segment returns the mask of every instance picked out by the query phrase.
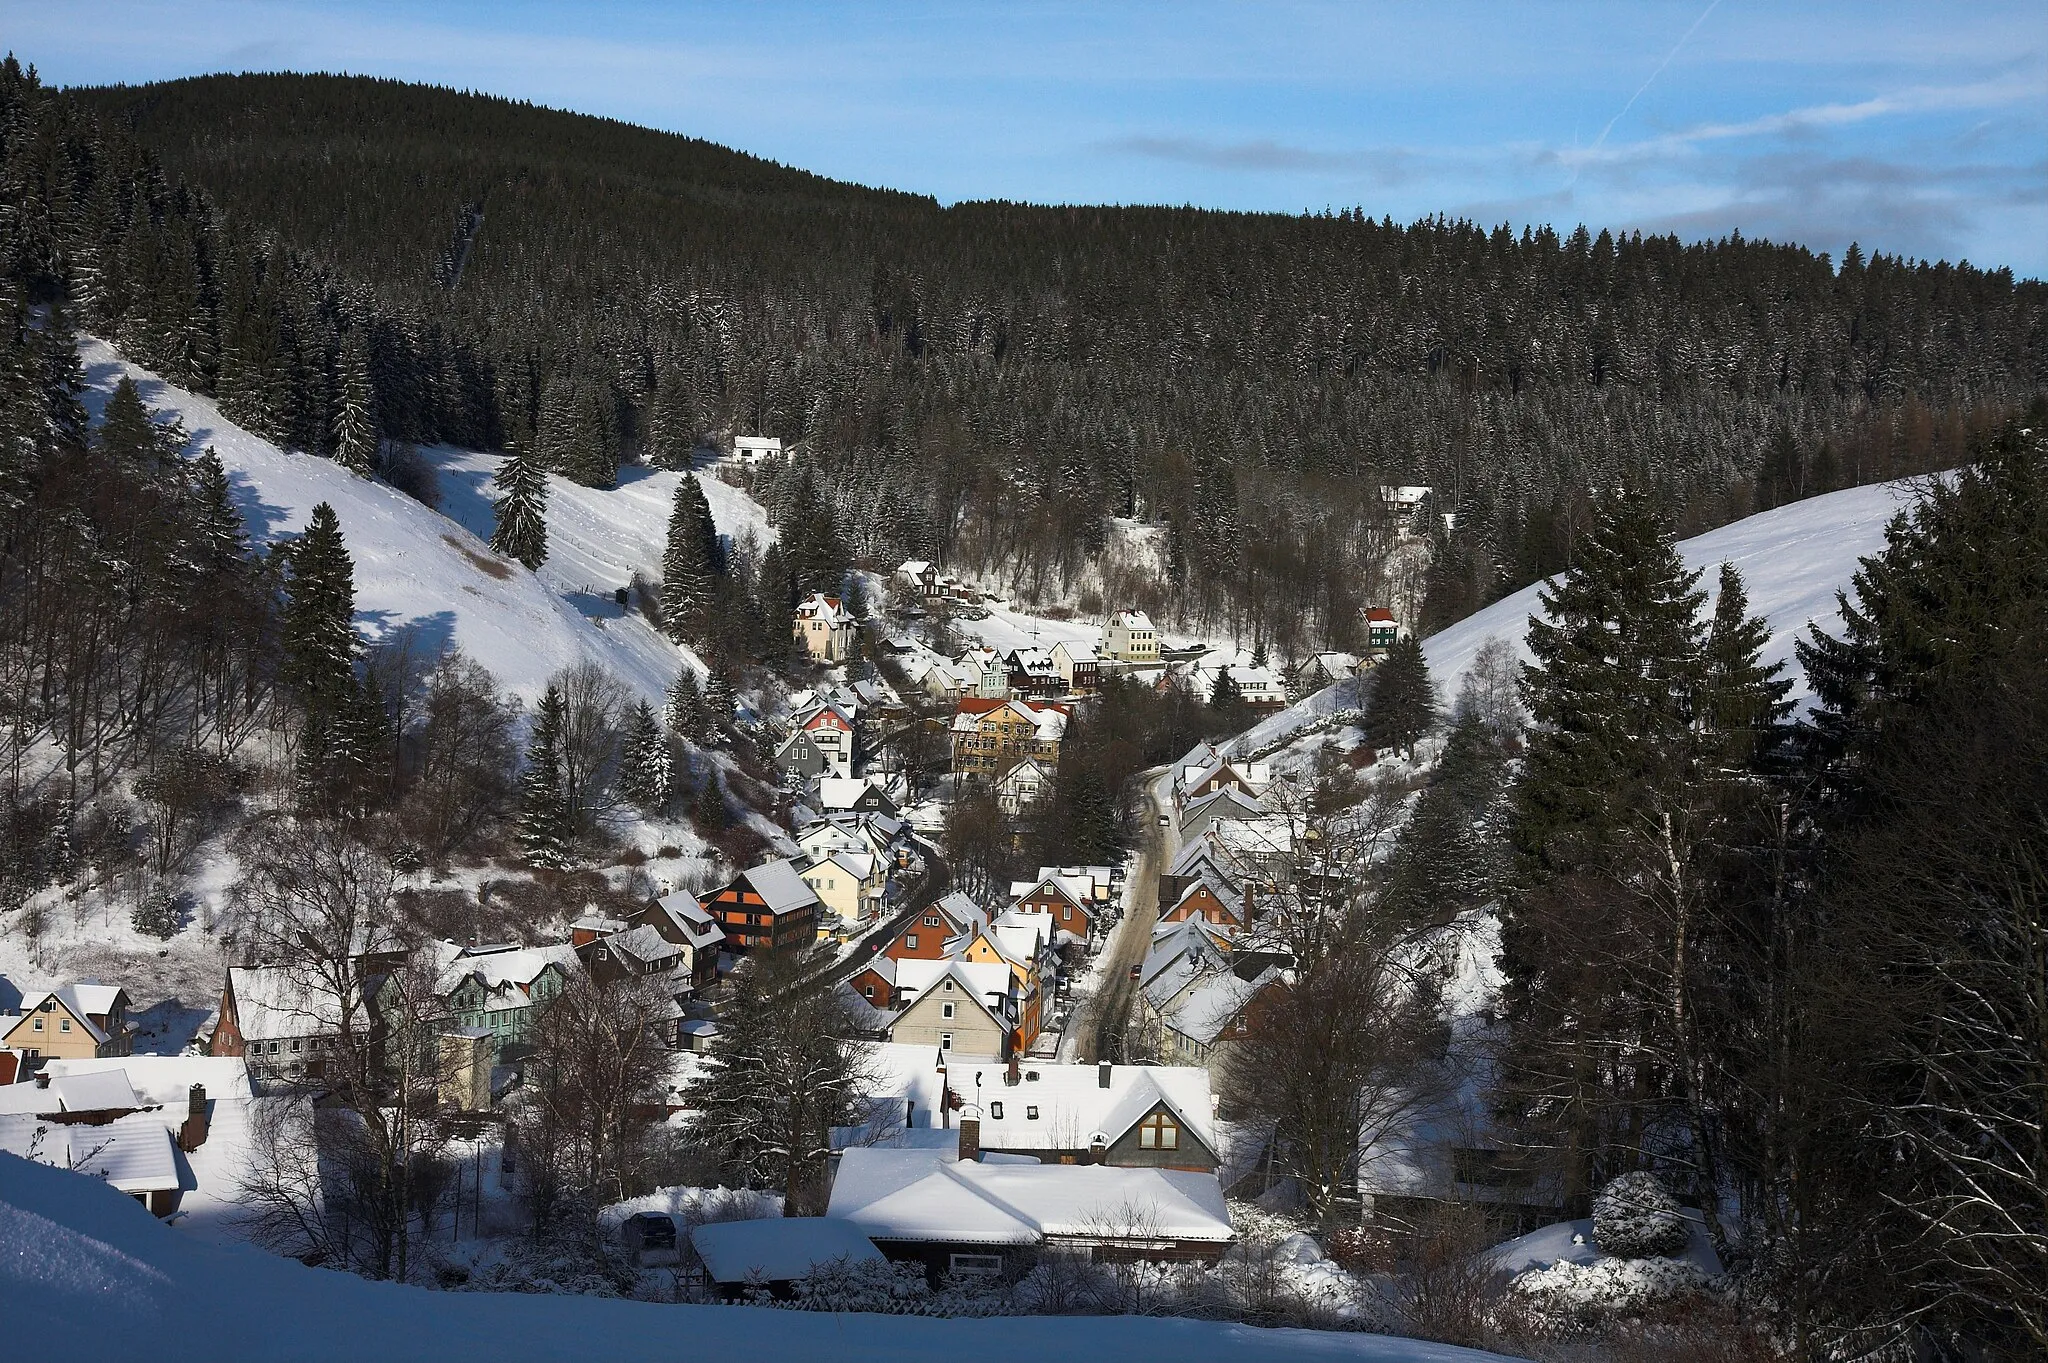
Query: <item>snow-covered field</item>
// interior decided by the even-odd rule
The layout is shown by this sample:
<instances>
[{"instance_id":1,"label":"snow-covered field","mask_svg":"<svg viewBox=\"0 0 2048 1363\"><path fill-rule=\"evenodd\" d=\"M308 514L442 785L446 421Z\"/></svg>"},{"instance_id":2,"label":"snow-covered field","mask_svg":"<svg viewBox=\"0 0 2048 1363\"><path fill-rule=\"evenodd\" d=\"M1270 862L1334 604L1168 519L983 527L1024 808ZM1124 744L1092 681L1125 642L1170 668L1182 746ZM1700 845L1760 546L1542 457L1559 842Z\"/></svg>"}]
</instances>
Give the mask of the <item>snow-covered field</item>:
<instances>
[{"instance_id":1,"label":"snow-covered field","mask_svg":"<svg viewBox=\"0 0 2048 1363\"><path fill-rule=\"evenodd\" d=\"M1361 1363L1485 1363L1500 1356L1448 1346L1362 1334L1263 1329L1195 1320L1134 1317L885 1318L734 1307L682 1306L543 1295L442 1293L376 1282L174 1232L132 1201L94 1178L0 1157L0 1312L8 1320L9 1356L177 1360L339 1360L526 1361L694 1356L740 1359L901 1363L905 1359L972 1358L984 1363L1064 1357L1205 1360L1355 1360Z\"/></svg>"},{"instance_id":2,"label":"snow-covered field","mask_svg":"<svg viewBox=\"0 0 2048 1363\"><path fill-rule=\"evenodd\" d=\"M636 613L615 605L609 595L564 599L546 578L489 552L489 501L483 504L481 525L467 528L383 484L360 478L325 458L285 451L225 419L214 404L124 360L112 346L88 336L79 345L89 387L83 400L95 419L122 376L133 378L145 404L160 417L175 413L184 424L194 454L210 444L226 466L235 500L256 543L271 544L298 536L318 502L334 506L354 561L358 626L373 643L413 629L427 646L450 641L491 671L505 689L530 700L539 695L550 675L585 659L602 663L635 693L659 703L683 656ZM567 543L605 538L580 498L572 506L555 479ZM623 509L614 521L636 525L643 516L629 487L593 495L620 498ZM599 576L593 585L624 585L624 575L611 582Z\"/></svg>"}]
</instances>

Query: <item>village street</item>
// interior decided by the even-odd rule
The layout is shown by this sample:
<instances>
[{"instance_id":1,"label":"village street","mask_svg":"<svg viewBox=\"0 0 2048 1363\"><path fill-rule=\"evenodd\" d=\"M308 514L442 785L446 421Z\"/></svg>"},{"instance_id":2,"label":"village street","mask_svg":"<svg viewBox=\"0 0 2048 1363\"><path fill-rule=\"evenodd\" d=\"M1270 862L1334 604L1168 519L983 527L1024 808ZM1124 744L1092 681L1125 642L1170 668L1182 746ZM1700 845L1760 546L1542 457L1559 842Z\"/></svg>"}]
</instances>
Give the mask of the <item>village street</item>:
<instances>
[{"instance_id":1,"label":"village street","mask_svg":"<svg viewBox=\"0 0 2048 1363\"><path fill-rule=\"evenodd\" d=\"M1116 930L1112 955L1099 976L1100 984L1073 1022L1079 1033L1075 1059L1090 1064L1102 1058L1120 1059L1135 992L1132 970L1146 959L1158 913L1159 876L1178 850L1178 831L1172 820L1169 791L1171 768L1158 771L1154 779L1145 785L1140 811L1144 834L1127 880L1129 886L1127 912Z\"/></svg>"}]
</instances>

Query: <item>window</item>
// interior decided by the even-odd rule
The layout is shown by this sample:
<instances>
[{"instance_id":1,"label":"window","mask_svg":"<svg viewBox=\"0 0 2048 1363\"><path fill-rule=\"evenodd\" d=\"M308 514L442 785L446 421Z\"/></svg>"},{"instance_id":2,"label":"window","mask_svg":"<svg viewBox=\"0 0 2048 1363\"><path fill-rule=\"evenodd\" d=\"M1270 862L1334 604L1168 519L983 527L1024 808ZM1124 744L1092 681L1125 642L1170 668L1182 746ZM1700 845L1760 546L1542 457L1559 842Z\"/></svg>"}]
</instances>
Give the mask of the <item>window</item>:
<instances>
[{"instance_id":1,"label":"window","mask_svg":"<svg viewBox=\"0 0 2048 1363\"><path fill-rule=\"evenodd\" d=\"M66 1033L72 1031L71 1019L65 1018L60 1021L60 1031Z\"/></svg>"},{"instance_id":2,"label":"window","mask_svg":"<svg viewBox=\"0 0 2048 1363\"><path fill-rule=\"evenodd\" d=\"M952 1253L949 1257L949 1268L951 1273L957 1276L980 1277L1000 1276L1002 1272L1002 1255L995 1254Z\"/></svg>"},{"instance_id":3,"label":"window","mask_svg":"<svg viewBox=\"0 0 2048 1363\"><path fill-rule=\"evenodd\" d=\"M989 1112L992 1120L999 1121L1003 1119L1003 1103L1000 1101L994 1101L990 1103Z\"/></svg>"},{"instance_id":4,"label":"window","mask_svg":"<svg viewBox=\"0 0 2048 1363\"><path fill-rule=\"evenodd\" d=\"M32 1030L37 1033L44 1031L44 1023L42 1018L39 1016L34 1019Z\"/></svg>"},{"instance_id":5,"label":"window","mask_svg":"<svg viewBox=\"0 0 2048 1363\"><path fill-rule=\"evenodd\" d=\"M301 1049L301 1041L295 1038L291 1042L290 1048L293 1053L298 1053Z\"/></svg>"},{"instance_id":6,"label":"window","mask_svg":"<svg viewBox=\"0 0 2048 1363\"><path fill-rule=\"evenodd\" d=\"M906 934L904 941L906 949L915 951L918 947L918 935L914 933Z\"/></svg>"},{"instance_id":7,"label":"window","mask_svg":"<svg viewBox=\"0 0 2048 1363\"><path fill-rule=\"evenodd\" d=\"M1061 916L1063 920L1071 920L1072 912L1071 906L1062 906Z\"/></svg>"},{"instance_id":8,"label":"window","mask_svg":"<svg viewBox=\"0 0 2048 1363\"><path fill-rule=\"evenodd\" d=\"M944 986L947 992L952 992L955 986L953 981L950 977L946 979Z\"/></svg>"},{"instance_id":9,"label":"window","mask_svg":"<svg viewBox=\"0 0 2048 1363\"><path fill-rule=\"evenodd\" d=\"M953 1033L949 1032L942 1032L940 1035L940 1050L951 1050L953 1043Z\"/></svg>"},{"instance_id":10,"label":"window","mask_svg":"<svg viewBox=\"0 0 2048 1363\"><path fill-rule=\"evenodd\" d=\"M1030 1121L1035 1121L1039 1119L1039 1107L1036 1105L1027 1105L1026 1114L1026 1119Z\"/></svg>"},{"instance_id":11,"label":"window","mask_svg":"<svg viewBox=\"0 0 2048 1363\"><path fill-rule=\"evenodd\" d=\"M926 915L923 921L925 926L935 927L940 926L940 921L938 915Z\"/></svg>"},{"instance_id":12,"label":"window","mask_svg":"<svg viewBox=\"0 0 2048 1363\"><path fill-rule=\"evenodd\" d=\"M955 1018L955 1005L951 1002L946 1002L942 1004L942 1017L948 1020Z\"/></svg>"},{"instance_id":13,"label":"window","mask_svg":"<svg viewBox=\"0 0 2048 1363\"><path fill-rule=\"evenodd\" d=\"M279 1053L280 1045L278 1041L274 1040L268 1043L268 1053L274 1055Z\"/></svg>"},{"instance_id":14,"label":"window","mask_svg":"<svg viewBox=\"0 0 2048 1363\"><path fill-rule=\"evenodd\" d=\"M872 1000L874 996L874 987L872 982L863 986L863 994L867 999Z\"/></svg>"},{"instance_id":15,"label":"window","mask_svg":"<svg viewBox=\"0 0 2048 1363\"><path fill-rule=\"evenodd\" d=\"M1144 1149L1177 1150L1179 1145L1179 1128L1175 1119L1165 1113L1153 1113L1140 1122L1140 1147Z\"/></svg>"}]
</instances>

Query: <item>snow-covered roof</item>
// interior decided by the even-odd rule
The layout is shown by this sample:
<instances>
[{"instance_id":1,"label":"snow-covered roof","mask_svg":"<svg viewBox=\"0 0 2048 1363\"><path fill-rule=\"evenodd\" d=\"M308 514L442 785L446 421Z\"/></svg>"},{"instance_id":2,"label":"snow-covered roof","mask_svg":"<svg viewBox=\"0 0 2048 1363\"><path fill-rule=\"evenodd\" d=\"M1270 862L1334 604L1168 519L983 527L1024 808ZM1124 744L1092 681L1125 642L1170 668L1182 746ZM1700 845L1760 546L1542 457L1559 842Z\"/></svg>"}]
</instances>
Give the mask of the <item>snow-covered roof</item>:
<instances>
[{"instance_id":1,"label":"snow-covered roof","mask_svg":"<svg viewBox=\"0 0 2048 1363\"><path fill-rule=\"evenodd\" d=\"M605 945L642 962L656 962L680 956L681 948L665 939L652 925L641 924L603 940Z\"/></svg>"},{"instance_id":2,"label":"snow-covered roof","mask_svg":"<svg viewBox=\"0 0 2048 1363\"><path fill-rule=\"evenodd\" d=\"M141 1105L123 1070L107 1070L80 1074L64 1074L51 1076L50 1089L66 1112L101 1111L136 1107Z\"/></svg>"},{"instance_id":3,"label":"snow-covered roof","mask_svg":"<svg viewBox=\"0 0 2048 1363\"><path fill-rule=\"evenodd\" d=\"M1196 879L1180 895L1170 909L1177 908L1204 887L1238 923L1243 923L1245 919L1243 896L1232 883L1217 870L1213 863L1205 862L1196 872Z\"/></svg>"},{"instance_id":4,"label":"snow-covered roof","mask_svg":"<svg viewBox=\"0 0 2048 1363\"><path fill-rule=\"evenodd\" d=\"M741 877L773 913L789 912L818 902L815 892L802 879L790 859L774 859L741 872Z\"/></svg>"},{"instance_id":5,"label":"snow-covered roof","mask_svg":"<svg viewBox=\"0 0 2048 1363\"><path fill-rule=\"evenodd\" d=\"M1029 1163L957 1161L945 1150L883 1150L855 1148L842 1154L827 1214L843 1217L874 1239L1001 1244L1034 1243L1047 1236L1164 1238L1225 1243L1234 1238L1220 1183L1214 1175L1161 1169Z\"/></svg>"},{"instance_id":6,"label":"snow-covered roof","mask_svg":"<svg viewBox=\"0 0 2048 1363\"><path fill-rule=\"evenodd\" d=\"M0 1115L0 1151L58 1168L98 1177L126 1194L176 1190L182 1186L177 1153L163 1119L155 1114L138 1113L98 1125L74 1125L42 1121L32 1115Z\"/></svg>"},{"instance_id":7,"label":"snow-covered roof","mask_svg":"<svg viewBox=\"0 0 2048 1363\"><path fill-rule=\"evenodd\" d=\"M527 991L551 964L567 972L577 964L575 948L570 942L531 947L491 948L458 948L443 970L436 991L444 996L453 991L465 977L474 977L489 990L500 990L510 986Z\"/></svg>"},{"instance_id":8,"label":"snow-covered roof","mask_svg":"<svg viewBox=\"0 0 2048 1363\"><path fill-rule=\"evenodd\" d=\"M1113 615L1111 623L1129 630L1154 630L1154 625L1145 612L1134 610L1120 610Z\"/></svg>"},{"instance_id":9,"label":"snow-covered roof","mask_svg":"<svg viewBox=\"0 0 2048 1363\"><path fill-rule=\"evenodd\" d=\"M1283 978L1279 967L1270 967L1254 980L1247 982L1227 970L1210 974L1189 987L1164 1014L1166 1025L1201 1045L1210 1045L1262 988Z\"/></svg>"},{"instance_id":10,"label":"snow-covered roof","mask_svg":"<svg viewBox=\"0 0 2048 1363\"><path fill-rule=\"evenodd\" d=\"M934 566L929 562L923 560L911 559L903 562L896 571L900 575L910 578L920 578Z\"/></svg>"},{"instance_id":11,"label":"snow-covered roof","mask_svg":"<svg viewBox=\"0 0 2048 1363\"><path fill-rule=\"evenodd\" d=\"M1206 1147L1217 1152L1219 1141L1209 1072L1194 1066L1111 1065L1108 1087L1103 1087L1099 1065L1019 1062L1020 1083L1008 1086L1003 1063L950 1057L943 1077L937 1065L938 1052L928 1045L870 1042L858 1047L871 1076L866 1095L876 1119L869 1126L834 1130L835 1145L866 1145L902 1130L906 1102L915 1103L914 1130L936 1125L943 1085L981 1110L980 1140L984 1149L1014 1151L1085 1150L1098 1132L1113 1144L1151 1109L1163 1102Z\"/></svg>"},{"instance_id":12,"label":"snow-covered roof","mask_svg":"<svg viewBox=\"0 0 2048 1363\"><path fill-rule=\"evenodd\" d=\"M836 597L814 592L796 607L796 615L803 618L817 618L835 626L855 624L855 619L844 607L841 601Z\"/></svg>"},{"instance_id":13,"label":"snow-covered roof","mask_svg":"<svg viewBox=\"0 0 2048 1363\"><path fill-rule=\"evenodd\" d=\"M1155 1007L1160 1006L1198 973L1223 966L1229 937L1200 918L1192 918L1184 921L1160 924L1155 931L1152 946L1141 966L1140 980ZM1163 973L1177 966L1181 968L1182 974L1169 977ZM1152 985L1161 980L1163 991L1155 996Z\"/></svg>"},{"instance_id":14,"label":"snow-covered roof","mask_svg":"<svg viewBox=\"0 0 2048 1363\"><path fill-rule=\"evenodd\" d=\"M238 1029L245 1040L299 1037L340 1031L343 1007L332 991L303 972L280 966L230 967L229 982L234 999ZM351 1000L352 1011L361 1011L361 1000Z\"/></svg>"},{"instance_id":15,"label":"snow-covered roof","mask_svg":"<svg viewBox=\"0 0 2048 1363\"><path fill-rule=\"evenodd\" d=\"M671 921L694 949L701 949L723 940L724 934L714 917L704 908L695 896L685 891L676 891L655 901L656 907L667 913Z\"/></svg>"},{"instance_id":16,"label":"snow-covered roof","mask_svg":"<svg viewBox=\"0 0 2048 1363\"><path fill-rule=\"evenodd\" d=\"M806 1276L814 1264L843 1260L851 1262L878 1261L885 1257L853 1223L834 1217L788 1217L706 1223L695 1228L690 1235L712 1281L723 1283L791 1281Z\"/></svg>"},{"instance_id":17,"label":"snow-covered roof","mask_svg":"<svg viewBox=\"0 0 2048 1363\"><path fill-rule=\"evenodd\" d=\"M20 1019L38 1011L45 1001L54 997L79 1021L96 1045L108 1041L108 1033L92 1018L109 1014L123 993L118 987L101 984L95 981L82 981L60 986L53 990L40 990L23 996L18 1016L8 1018L1 1030L17 1025Z\"/></svg>"},{"instance_id":18,"label":"snow-covered roof","mask_svg":"<svg viewBox=\"0 0 2048 1363\"><path fill-rule=\"evenodd\" d=\"M866 778L844 777L821 777L817 782L818 805L827 811L850 810L867 792L871 784Z\"/></svg>"},{"instance_id":19,"label":"snow-covered roof","mask_svg":"<svg viewBox=\"0 0 2048 1363\"><path fill-rule=\"evenodd\" d=\"M971 962L949 957L937 960L911 959L898 960L896 967L895 985L908 1003L937 989L949 977L962 989L987 1008L998 1009L1008 995L1013 977L1008 966L999 962Z\"/></svg>"}]
</instances>

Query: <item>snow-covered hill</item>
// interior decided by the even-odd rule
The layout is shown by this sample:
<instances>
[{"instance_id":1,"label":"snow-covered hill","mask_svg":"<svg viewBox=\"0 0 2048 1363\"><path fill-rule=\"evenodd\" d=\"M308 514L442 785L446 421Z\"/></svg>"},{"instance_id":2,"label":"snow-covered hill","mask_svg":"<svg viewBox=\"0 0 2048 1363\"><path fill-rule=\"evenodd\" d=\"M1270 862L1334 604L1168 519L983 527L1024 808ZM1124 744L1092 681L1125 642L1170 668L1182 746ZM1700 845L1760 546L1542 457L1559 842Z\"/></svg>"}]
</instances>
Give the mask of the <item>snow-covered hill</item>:
<instances>
[{"instance_id":1,"label":"snow-covered hill","mask_svg":"<svg viewBox=\"0 0 2048 1363\"><path fill-rule=\"evenodd\" d=\"M1810 693L1794 654L1794 644L1814 622L1831 631L1839 625L1836 593L1846 588L1861 558L1881 549L1885 524L1914 499L1914 480L1854 488L1805 500L1764 512L1681 542L1678 547L1688 566L1704 573L1701 585L1714 597L1720 562L1732 563L1743 576L1751 611L1767 620L1771 636L1762 653L1766 662L1783 661L1794 681L1793 698L1804 702ZM1525 659L1528 618L1539 609L1540 583L1510 595L1424 641L1424 653L1445 700L1455 696L1464 672L1488 638L1498 636L1520 645Z\"/></svg>"},{"instance_id":2,"label":"snow-covered hill","mask_svg":"<svg viewBox=\"0 0 2048 1363\"><path fill-rule=\"evenodd\" d=\"M998 1363L1097 1357L1250 1363L1254 1360L1353 1360L1357 1363L1505 1363L1498 1355L1382 1336L1262 1329L1194 1320L1134 1317L950 1319L795 1312L737 1307L663 1305L567 1296L438 1292L380 1283L178 1233L99 1180L0 1155L0 1313L8 1322L9 1356L210 1361L425 1360L440 1363L689 1357L882 1363L959 1358Z\"/></svg>"},{"instance_id":3,"label":"snow-covered hill","mask_svg":"<svg viewBox=\"0 0 2048 1363\"><path fill-rule=\"evenodd\" d=\"M636 571L651 580L659 578L669 516L680 474L630 466L620 468L617 488L597 490L551 475L548 507L549 555L537 574L544 583L582 606L586 599L608 604L614 589L627 584ZM506 457L438 446L422 451L435 465L441 479L442 511L486 541L495 526L493 479ZM764 546L776 537L761 507L741 491L711 476L699 476L718 532L736 541L749 534Z\"/></svg>"},{"instance_id":4,"label":"snow-covered hill","mask_svg":"<svg viewBox=\"0 0 2048 1363\"><path fill-rule=\"evenodd\" d=\"M1909 480L1856 488L1812 498L1756 515L1678 543L1687 566L1702 571L1711 611L1720 562L1730 562L1742 573L1752 612L1764 616L1770 631L1763 658L1786 663L1795 701L1806 702L1811 694L1794 655L1794 645L1812 623L1833 631L1840 621L1836 592L1846 588L1861 559L1882 547L1885 524L1914 499L1916 482ZM1450 702L1478 651L1491 638L1498 636L1517 646L1525 660L1528 620L1540 607L1541 584L1534 583L1426 639L1423 649L1443 701ZM1295 706L1266 719L1235 741L1241 751L1259 751L1361 703L1363 687L1349 679L1305 698Z\"/></svg>"},{"instance_id":5,"label":"snow-covered hill","mask_svg":"<svg viewBox=\"0 0 2048 1363\"><path fill-rule=\"evenodd\" d=\"M585 659L600 662L636 693L658 703L684 656L638 615L614 604L607 588L627 580L600 576L580 561L559 577L538 576L488 550L489 504L483 501L480 535L461 480L449 477L451 509L468 514L468 528L385 485L358 477L324 458L285 451L223 418L215 404L128 362L104 341L85 337L79 347L89 386L83 400L96 419L121 376L133 378L146 405L158 414L175 413L185 425L193 453L212 445L228 472L234 498L255 541L268 544L297 536L320 501L334 505L354 560L358 626L373 643L411 628L430 646L450 641L490 670L504 688L531 701L556 671ZM557 479L563 546L604 543L606 531L586 499L563 496ZM629 486L616 493L588 493L589 499L619 498L616 525L637 526L645 516ZM605 594L557 595L556 584L578 585L606 585Z\"/></svg>"}]
</instances>

